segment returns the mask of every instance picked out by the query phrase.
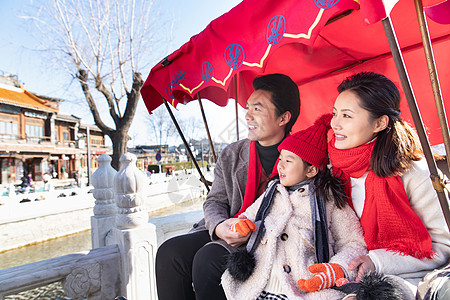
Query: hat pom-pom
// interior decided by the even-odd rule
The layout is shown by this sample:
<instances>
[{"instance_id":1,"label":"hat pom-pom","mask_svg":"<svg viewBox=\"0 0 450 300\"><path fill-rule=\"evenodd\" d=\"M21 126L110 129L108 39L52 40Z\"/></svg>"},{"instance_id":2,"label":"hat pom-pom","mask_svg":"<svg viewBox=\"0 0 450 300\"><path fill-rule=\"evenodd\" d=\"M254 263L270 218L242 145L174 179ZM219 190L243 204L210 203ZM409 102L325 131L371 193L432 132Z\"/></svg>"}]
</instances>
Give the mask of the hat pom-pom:
<instances>
[{"instance_id":1,"label":"hat pom-pom","mask_svg":"<svg viewBox=\"0 0 450 300\"><path fill-rule=\"evenodd\" d=\"M240 251L233 252L228 255L227 267L230 274L233 278L239 281L243 282L247 280L252 274L256 264L254 255L246 250L242 250Z\"/></svg>"},{"instance_id":2,"label":"hat pom-pom","mask_svg":"<svg viewBox=\"0 0 450 300\"><path fill-rule=\"evenodd\" d=\"M357 299L371 299L384 300L409 299L413 295L409 295L411 292L407 288L403 287L398 284L390 277L375 272L371 272L365 274L361 279L357 293Z\"/></svg>"},{"instance_id":3,"label":"hat pom-pom","mask_svg":"<svg viewBox=\"0 0 450 300\"><path fill-rule=\"evenodd\" d=\"M321 115L315 122L314 125L318 126L323 125L328 129L331 129L331 127L330 123L333 116L333 114L331 113Z\"/></svg>"}]
</instances>

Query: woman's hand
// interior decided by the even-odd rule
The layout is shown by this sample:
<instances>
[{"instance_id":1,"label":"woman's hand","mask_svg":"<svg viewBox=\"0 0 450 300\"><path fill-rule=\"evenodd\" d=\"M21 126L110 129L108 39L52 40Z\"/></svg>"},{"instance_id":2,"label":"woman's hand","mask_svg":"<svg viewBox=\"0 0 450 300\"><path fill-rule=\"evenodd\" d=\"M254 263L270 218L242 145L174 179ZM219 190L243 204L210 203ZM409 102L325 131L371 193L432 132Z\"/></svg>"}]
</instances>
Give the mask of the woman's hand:
<instances>
[{"instance_id":1,"label":"woman's hand","mask_svg":"<svg viewBox=\"0 0 450 300\"><path fill-rule=\"evenodd\" d=\"M251 234L249 234L245 236L239 233L234 231L231 229L232 225L233 225L241 219L234 218L230 218L217 225L215 231L216 236L223 240L231 246L234 247L238 247L243 244L249 239L250 235Z\"/></svg>"},{"instance_id":2,"label":"woman's hand","mask_svg":"<svg viewBox=\"0 0 450 300\"><path fill-rule=\"evenodd\" d=\"M368 255L363 255L365 256L360 256L352 260L349 264L349 269L352 271L358 269L357 277L356 278L356 282L359 282L364 274L366 273L375 271L375 266L373 262Z\"/></svg>"}]
</instances>

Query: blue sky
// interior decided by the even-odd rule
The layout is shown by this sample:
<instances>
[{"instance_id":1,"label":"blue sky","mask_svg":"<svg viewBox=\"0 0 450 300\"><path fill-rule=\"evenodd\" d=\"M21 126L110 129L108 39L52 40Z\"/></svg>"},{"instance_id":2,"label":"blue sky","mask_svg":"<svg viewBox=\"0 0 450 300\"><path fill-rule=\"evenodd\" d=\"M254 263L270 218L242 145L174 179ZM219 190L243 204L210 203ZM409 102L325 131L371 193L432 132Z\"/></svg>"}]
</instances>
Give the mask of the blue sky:
<instances>
[{"instance_id":1,"label":"blue sky","mask_svg":"<svg viewBox=\"0 0 450 300\"><path fill-rule=\"evenodd\" d=\"M42 1L22 0L0 0L0 71L17 75L27 90L35 93L63 99L72 100L61 103L60 112L67 114L73 114L83 119L87 123L93 123L89 111L86 107L74 106L73 101L84 101L80 86L75 82L71 83L70 78L63 72L59 73L55 70L48 67L43 57L43 53L37 50L39 37L39 33L32 29L28 22L20 17L30 5L35 5ZM240 2L240 0L154 0L160 8L161 15L171 20L162 22L160 26L169 26L173 19L173 39L166 54L170 53L177 49L191 37L205 28L211 21L229 10ZM137 129L142 122L144 108L141 100L139 110L129 135L136 138L135 144L142 144L149 143L147 135ZM205 101L204 106L207 113L213 114L217 109L221 109L220 114L226 116L233 116L234 112L231 108L219 108ZM221 131L220 124L224 124L223 120L215 123L210 121L211 130ZM145 79L151 67L163 57L150 57L154 61L148 70L141 70ZM179 107L180 111L192 112L191 103L185 107ZM194 111L198 110L198 103Z\"/></svg>"}]
</instances>

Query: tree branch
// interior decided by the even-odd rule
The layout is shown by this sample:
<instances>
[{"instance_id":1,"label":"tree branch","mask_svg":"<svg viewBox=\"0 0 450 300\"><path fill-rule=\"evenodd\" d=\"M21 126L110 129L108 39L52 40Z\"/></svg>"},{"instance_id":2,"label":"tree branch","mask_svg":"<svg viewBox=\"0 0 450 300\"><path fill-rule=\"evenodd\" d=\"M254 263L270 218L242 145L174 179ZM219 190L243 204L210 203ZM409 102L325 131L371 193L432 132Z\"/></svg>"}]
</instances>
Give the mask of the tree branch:
<instances>
[{"instance_id":1,"label":"tree branch","mask_svg":"<svg viewBox=\"0 0 450 300\"><path fill-rule=\"evenodd\" d=\"M131 62L130 60L131 68L134 72L135 69L134 60L133 38L134 32L134 27L135 9L135 0L133 0L132 3L132 10L131 17L129 38L130 42L129 41L130 49L130 54Z\"/></svg>"},{"instance_id":2,"label":"tree branch","mask_svg":"<svg viewBox=\"0 0 450 300\"><path fill-rule=\"evenodd\" d=\"M101 93L102 93L106 100L107 100L109 112L114 121L116 125L118 128L121 124L120 116L117 114L115 105L112 96L110 92L105 86L103 83L102 78L96 75L95 82L96 83L95 88ZM118 106L117 109L118 110L120 115L120 109Z\"/></svg>"},{"instance_id":3,"label":"tree branch","mask_svg":"<svg viewBox=\"0 0 450 300\"><path fill-rule=\"evenodd\" d=\"M132 121L133 117L135 114L137 106L138 101L140 97L140 90L144 83L144 81L140 73L134 72L133 75L133 81L132 88L130 92L127 92L127 103L124 115L122 119L122 125L125 126L131 126Z\"/></svg>"},{"instance_id":4,"label":"tree branch","mask_svg":"<svg viewBox=\"0 0 450 300\"><path fill-rule=\"evenodd\" d=\"M103 123L100 116L94 100L90 92L90 90L88 84L87 85L88 73L84 70L80 68L79 67L79 71L76 77L79 81L88 104L93 116L95 124L102 130L105 134L110 135L112 134L114 130Z\"/></svg>"},{"instance_id":5,"label":"tree branch","mask_svg":"<svg viewBox=\"0 0 450 300\"><path fill-rule=\"evenodd\" d=\"M65 5L64 8L64 13L60 5L60 1L55 1L58 15L59 16L59 20L69 43L68 50L71 50L70 54L76 65L82 64L89 72L93 73L89 65L85 61L82 56L77 47L77 44L73 36L73 30L69 24L68 19L67 19L69 14Z\"/></svg>"}]
</instances>

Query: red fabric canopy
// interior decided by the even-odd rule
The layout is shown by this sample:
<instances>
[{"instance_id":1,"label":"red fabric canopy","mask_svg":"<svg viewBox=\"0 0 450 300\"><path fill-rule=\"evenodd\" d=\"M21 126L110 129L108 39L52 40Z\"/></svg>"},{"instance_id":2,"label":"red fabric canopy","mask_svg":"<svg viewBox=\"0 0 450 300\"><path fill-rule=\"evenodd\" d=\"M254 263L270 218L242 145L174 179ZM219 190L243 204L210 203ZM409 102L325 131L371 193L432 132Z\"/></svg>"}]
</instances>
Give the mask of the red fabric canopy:
<instances>
[{"instance_id":1,"label":"red fabric canopy","mask_svg":"<svg viewBox=\"0 0 450 300\"><path fill-rule=\"evenodd\" d=\"M362 0L361 10L356 2L349 0L282 0L275 2L268 0L244 0L241 4L215 20L204 30L152 69L141 91L149 113L162 103L161 95L174 106L197 99L197 94L221 106L226 105L229 98L235 98L235 86L233 78L237 80L237 96L239 104L245 107L245 102L253 90L251 84L254 77L261 74L283 73L292 77L299 87L302 105L299 119L292 130L297 131L310 125L319 114L330 111L337 95L336 87L346 76L362 71L372 71L384 74L395 82L401 91L402 88L381 22L369 26L364 23L379 21L380 16L369 18L363 4L374 0ZM442 143L439 125L413 1L400 0L391 12L391 16L424 122L430 135L431 144ZM438 72L441 79L443 100L450 98L450 87L446 83L450 77L450 26L428 21ZM411 122L406 100L402 92L402 117ZM351 9L351 14L340 17Z\"/></svg>"},{"instance_id":2,"label":"red fabric canopy","mask_svg":"<svg viewBox=\"0 0 450 300\"><path fill-rule=\"evenodd\" d=\"M450 0L447 0L443 2L438 4L437 4L424 8L424 10L428 17L434 21L441 24L450 24Z\"/></svg>"}]
</instances>

